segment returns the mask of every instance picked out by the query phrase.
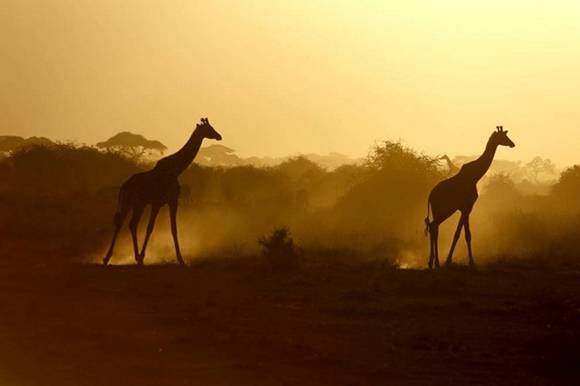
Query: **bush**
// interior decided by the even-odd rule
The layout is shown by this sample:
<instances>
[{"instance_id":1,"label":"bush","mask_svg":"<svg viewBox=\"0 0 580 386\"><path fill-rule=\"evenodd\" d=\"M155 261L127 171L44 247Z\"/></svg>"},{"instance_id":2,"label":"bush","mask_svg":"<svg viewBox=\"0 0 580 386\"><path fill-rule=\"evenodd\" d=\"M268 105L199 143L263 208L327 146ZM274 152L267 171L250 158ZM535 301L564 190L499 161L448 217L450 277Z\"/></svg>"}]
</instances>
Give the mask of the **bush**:
<instances>
[{"instance_id":1,"label":"bush","mask_svg":"<svg viewBox=\"0 0 580 386\"><path fill-rule=\"evenodd\" d=\"M272 268L284 270L296 268L298 264L299 257L299 253L291 236L288 228L282 227L274 230L267 236L261 237L258 241L262 248L262 254L268 261Z\"/></svg>"},{"instance_id":2,"label":"bush","mask_svg":"<svg viewBox=\"0 0 580 386\"><path fill-rule=\"evenodd\" d=\"M58 144L46 147L39 145L29 146L16 150L8 157L0 160L0 180L4 181L0 189L0 232L5 240L15 245L9 251L6 242L1 247L1 253L40 255L42 260L63 261L68 260L83 261L90 254L104 249L110 240L113 227L112 217L117 203L118 186L133 173L140 171L140 166L121 155L109 152L102 152L90 147L79 147L68 144ZM35 250L43 248L53 252L40 254Z\"/></svg>"},{"instance_id":3,"label":"bush","mask_svg":"<svg viewBox=\"0 0 580 386\"><path fill-rule=\"evenodd\" d=\"M568 201L570 203L576 202L577 198L580 193L580 165L575 165L567 169L562 172L559 181L554 185L553 190L553 194L558 198L562 200Z\"/></svg>"}]
</instances>

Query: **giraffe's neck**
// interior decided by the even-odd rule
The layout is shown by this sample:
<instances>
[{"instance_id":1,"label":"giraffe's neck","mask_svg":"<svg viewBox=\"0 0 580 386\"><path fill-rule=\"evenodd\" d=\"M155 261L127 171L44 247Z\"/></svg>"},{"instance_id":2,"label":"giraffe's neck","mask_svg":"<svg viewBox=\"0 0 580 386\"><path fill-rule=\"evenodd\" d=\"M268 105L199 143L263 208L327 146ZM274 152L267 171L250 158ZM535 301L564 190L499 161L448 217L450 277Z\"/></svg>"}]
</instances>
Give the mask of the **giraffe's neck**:
<instances>
[{"instance_id":1,"label":"giraffe's neck","mask_svg":"<svg viewBox=\"0 0 580 386\"><path fill-rule=\"evenodd\" d=\"M482 155L477 159L466 165L469 166L469 176L476 182L480 180L483 177L490 167L495 155L497 148L497 144L493 142L491 136L488 141L485 149Z\"/></svg>"},{"instance_id":2,"label":"giraffe's neck","mask_svg":"<svg viewBox=\"0 0 580 386\"><path fill-rule=\"evenodd\" d=\"M181 174L193 161L199 150L203 141L203 137L195 130L185 145L175 153L159 160L156 165L154 170L171 173L177 176Z\"/></svg>"},{"instance_id":3,"label":"giraffe's neck","mask_svg":"<svg viewBox=\"0 0 580 386\"><path fill-rule=\"evenodd\" d=\"M456 169L456 167L455 165L447 155L445 155L442 157L446 162L447 164L449 169L452 170Z\"/></svg>"}]
</instances>

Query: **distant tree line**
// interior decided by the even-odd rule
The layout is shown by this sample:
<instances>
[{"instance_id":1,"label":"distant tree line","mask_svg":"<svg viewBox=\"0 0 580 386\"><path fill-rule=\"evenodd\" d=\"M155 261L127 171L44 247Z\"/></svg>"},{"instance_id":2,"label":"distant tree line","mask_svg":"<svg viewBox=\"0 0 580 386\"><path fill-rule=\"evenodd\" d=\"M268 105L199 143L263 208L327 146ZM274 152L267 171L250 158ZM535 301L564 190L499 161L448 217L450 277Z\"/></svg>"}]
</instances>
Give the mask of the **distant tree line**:
<instances>
[{"instance_id":1,"label":"distant tree line","mask_svg":"<svg viewBox=\"0 0 580 386\"><path fill-rule=\"evenodd\" d=\"M189 188L180 222L189 235L184 240L184 252L194 254L254 253L259 247L258 239L276 229L289 229L295 241L306 252L364 258L415 259L424 266L428 247L423 231L427 195L434 184L448 175L440 158L422 154L397 142L386 141L373 147L364 162L329 170L303 156L290 158L275 166L259 167L248 165L228 167L210 167L194 163L180 178L181 185ZM19 253L41 246L54 248L54 259L77 259L100 254L108 244L119 185L129 176L148 167L146 159L138 161L114 149L56 143L49 146L24 146L12 151L0 161L0 233L3 237L0 253L11 247ZM557 175L553 180L533 184L530 179L518 180L504 172L493 173L481 183L480 198L472 223L480 230L475 239L483 257L512 256L524 257L548 254L552 257L580 259L577 237L580 207L576 199L580 193L580 167L574 166ZM534 162L542 174L547 162ZM30 250L30 256L45 256ZM222 149L231 155L231 149Z\"/></svg>"},{"instance_id":2,"label":"distant tree line","mask_svg":"<svg viewBox=\"0 0 580 386\"><path fill-rule=\"evenodd\" d=\"M33 145L38 145L49 146L55 143L49 139L45 137L32 137L26 138L19 136L5 135L0 137L0 152L6 154L11 152L22 147Z\"/></svg>"}]
</instances>

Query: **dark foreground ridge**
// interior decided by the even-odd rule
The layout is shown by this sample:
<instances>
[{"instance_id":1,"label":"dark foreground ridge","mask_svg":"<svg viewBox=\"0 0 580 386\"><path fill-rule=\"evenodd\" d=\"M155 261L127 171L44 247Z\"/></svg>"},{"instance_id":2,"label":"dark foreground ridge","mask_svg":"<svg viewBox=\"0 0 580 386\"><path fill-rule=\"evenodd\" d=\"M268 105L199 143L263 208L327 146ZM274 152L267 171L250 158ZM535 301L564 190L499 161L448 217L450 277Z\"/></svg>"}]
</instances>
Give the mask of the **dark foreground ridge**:
<instances>
[{"instance_id":1,"label":"dark foreground ridge","mask_svg":"<svg viewBox=\"0 0 580 386\"><path fill-rule=\"evenodd\" d=\"M257 260L240 260L200 262L187 269L176 266L104 266L80 265L26 268L4 267L0 270L0 303L3 311L0 320L0 383L8 385L254 385L283 385L488 384L569 385L580 376L580 271L576 269L538 269L498 265L484 270L444 269L439 272L400 270L378 263L312 263L291 273L272 273Z\"/></svg>"}]
</instances>

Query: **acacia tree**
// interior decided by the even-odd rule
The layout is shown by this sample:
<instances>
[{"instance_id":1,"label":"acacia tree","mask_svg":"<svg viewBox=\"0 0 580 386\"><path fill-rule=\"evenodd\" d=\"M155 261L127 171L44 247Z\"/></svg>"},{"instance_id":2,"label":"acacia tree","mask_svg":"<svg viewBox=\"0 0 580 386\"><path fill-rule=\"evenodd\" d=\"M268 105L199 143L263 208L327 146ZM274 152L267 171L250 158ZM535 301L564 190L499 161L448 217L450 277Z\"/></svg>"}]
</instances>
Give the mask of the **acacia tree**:
<instances>
[{"instance_id":1,"label":"acacia tree","mask_svg":"<svg viewBox=\"0 0 580 386\"><path fill-rule=\"evenodd\" d=\"M197 162L204 165L213 166L239 166L243 161L235 154L235 150L225 146L221 145L210 145L200 149L197 156Z\"/></svg>"},{"instance_id":2,"label":"acacia tree","mask_svg":"<svg viewBox=\"0 0 580 386\"><path fill-rule=\"evenodd\" d=\"M129 132L121 132L106 140L95 145L99 148L116 151L121 153L132 159L137 160L146 154L150 155L154 152L158 152L159 154L163 154L167 147L159 141L155 140L149 140L142 135Z\"/></svg>"}]
</instances>

